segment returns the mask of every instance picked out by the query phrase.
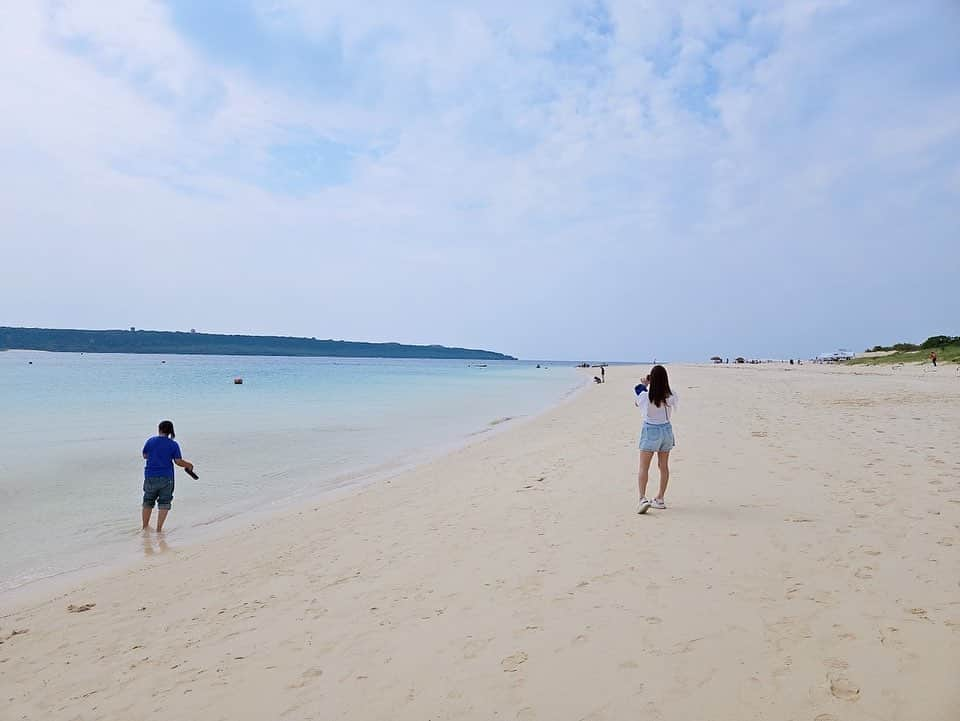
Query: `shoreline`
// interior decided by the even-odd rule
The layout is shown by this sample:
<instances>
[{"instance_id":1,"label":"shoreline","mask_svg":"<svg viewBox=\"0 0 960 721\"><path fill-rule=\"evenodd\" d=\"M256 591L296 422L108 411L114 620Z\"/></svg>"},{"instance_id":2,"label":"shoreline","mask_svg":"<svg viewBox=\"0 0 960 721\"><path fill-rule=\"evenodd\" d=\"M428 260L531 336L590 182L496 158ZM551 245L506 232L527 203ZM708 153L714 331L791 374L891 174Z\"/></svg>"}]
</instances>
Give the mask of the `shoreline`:
<instances>
[{"instance_id":1,"label":"shoreline","mask_svg":"<svg viewBox=\"0 0 960 721\"><path fill-rule=\"evenodd\" d=\"M564 404L384 481L256 524L242 533L154 556L132 569L73 587L59 596L0 617L0 670L13 718L211 718L571 719L612 720L634 716L639 705L660 720L738 721L745 718L910 719L953 721L960 696L952 677L960 656L960 608L955 601L960 570L960 453L954 441L960 417L960 386L952 376L912 377L838 369L754 367L750 373L719 373L711 366L671 366L671 383L683 397L666 511L636 515L636 439L640 423L631 399L635 372L608 366L606 385L591 385ZM917 460L902 457L905 442L923 453Z\"/></svg>"},{"instance_id":2,"label":"shoreline","mask_svg":"<svg viewBox=\"0 0 960 721\"><path fill-rule=\"evenodd\" d=\"M543 414L573 400L593 382L577 369L583 381L564 393L546 407L532 414L493 419L484 427L450 441L408 449L401 455L376 464L326 479L331 484L308 495L298 495L272 501L268 507L230 513L208 522L180 528L180 533L189 533L191 537L180 546L185 550L197 545L217 541L275 519L326 499L346 496L423 466L483 439L507 432L516 425L531 421ZM28 581L18 586L0 591L0 622L7 616L4 607L18 608L50 596L61 596L72 586L130 570L144 561L133 549L126 558L103 562L94 561L80 568L63 571ZM165 532L163 539L177 541L176 517L170 525L175 533ZM142 531L132 528L129 536L143 539ZM158 544L160 537L151 529L148 537Z\"/></svg>"}]
</instances>

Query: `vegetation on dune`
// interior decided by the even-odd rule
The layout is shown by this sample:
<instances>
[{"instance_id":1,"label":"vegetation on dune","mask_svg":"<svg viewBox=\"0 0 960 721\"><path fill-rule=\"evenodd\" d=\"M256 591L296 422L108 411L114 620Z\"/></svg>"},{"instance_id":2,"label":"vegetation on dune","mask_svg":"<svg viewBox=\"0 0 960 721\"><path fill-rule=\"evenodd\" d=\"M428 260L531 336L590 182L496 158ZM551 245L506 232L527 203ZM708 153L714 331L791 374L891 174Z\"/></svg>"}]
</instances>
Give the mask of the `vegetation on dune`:
<instances>
[{"instance_id":1,"label":"vegetation on dune","mask_svg":"<svg viewBox=\"0 0 960 721\"><path fill-rule=\"evenodd\" d=\"M887 346L876 345L866 352L892 351L888 355L864 358L856 358L848 363L869 365L878 364L916 363L928 362L931 351L936 352L938 363L960 363L960 336L936 335L928 338L920 344L902 342Z\"/></svg>"},{"instance_id":2,"label":"vegetation on dune","mask_svg":"<svg viewBox=\"0 0 960 721\"><path fill-rule=\"evenodd\" d=\"M960 344L960 336L937 335L930 337L921 344L917 344L906 342L897 343L890 346L875 345L866 352L899 351L915 351L925 349L932 350Z\"/></svg>"}]
</instances>

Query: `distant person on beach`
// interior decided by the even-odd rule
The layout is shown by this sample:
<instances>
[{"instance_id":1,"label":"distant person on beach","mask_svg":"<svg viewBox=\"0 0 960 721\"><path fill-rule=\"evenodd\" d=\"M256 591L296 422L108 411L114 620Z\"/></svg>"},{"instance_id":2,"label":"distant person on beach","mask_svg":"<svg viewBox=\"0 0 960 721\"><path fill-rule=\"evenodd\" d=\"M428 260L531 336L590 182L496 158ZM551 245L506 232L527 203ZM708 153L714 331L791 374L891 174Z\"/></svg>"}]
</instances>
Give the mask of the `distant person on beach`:
<instances>
[{"instance_id":1,"label":"distant person on beach","mask_svg":"<svg viewBox=\"0 0 960 721\"><path fill-rule=\"evenodd\" d=\"M937 355L935 351L931 351L930 356L930 358L934 368L938 367L937 366Z\"/></svg>"},{"instance_id":2,"label":"distant person on beach","mask_svg":"<svg viewBox=\"0 0 960 721\"><path fill-rule=\"evenodd\" d=\"M664 499L669 479L669 454L675 445L675 441L671 421L672 416L678 407L678 397L670 388L666 369L661 365L655 365L642 383L635 387L636 396L636 406L640 408L643 414L643 424L639 443L640 457L638 482L640 495L638 513L645 514L651 507L662 510L666 508ZM652 501L646 497L650 465L655 452L658 457L658 463L660 478L658 493Z\"/></svg>"},{"instance_id":3,"label":"distant person on beach","mask_svg":"<svg viewBox=\"0 0 960 721\"><path fill-rule=\"evenodd\" d=\"M605 366L601 365L601 383L605 382Z\"/></svg>"},{"instance_id":4,"label":"distant person on beach","mask_svg":"<svg viewBox=\"0 0 960 721\"><path fill-rule=\"evenodd\" d=\"M148 530L154 505L158 505L157 532L161 532L165 521L171 507L174 490L174 464L184 468L191 474L193 470L193 464L183 459L179 445L175 440L174 424L170 421L165 419L158 425L158 435L146 440L142 450L142 455L145 460L142 512L142 530Z\"/></svg>"}]
</instances>

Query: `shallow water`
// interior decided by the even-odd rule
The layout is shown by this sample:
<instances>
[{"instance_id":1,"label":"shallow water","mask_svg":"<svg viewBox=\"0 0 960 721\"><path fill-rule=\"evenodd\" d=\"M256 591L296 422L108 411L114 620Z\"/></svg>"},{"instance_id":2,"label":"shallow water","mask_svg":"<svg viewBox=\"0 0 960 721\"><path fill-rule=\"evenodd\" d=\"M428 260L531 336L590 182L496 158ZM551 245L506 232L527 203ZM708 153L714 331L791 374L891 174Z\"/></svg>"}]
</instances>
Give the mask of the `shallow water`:
<instances>
[{"instance_id":1,"label":"shallow water","mask_svg":"<svg viewBox=\"0 0 960 721\"><path fill-rule=\"evenodd\" d=\"M140 453L144 440L155 433L158 420L173 419L184 456L196 464L199 482L178 471L174 507L166 527L167 545L182 544L253 512L284 507L422 458L504 421L540 412L582 385L584 378L570 364L552 363L538 370L533 362L70 354L12 351L0 353L0 558L0 593L41 579L164 550L157 540L144 540L138 531L143 462ZM233 385L233 377L243 377L243 385Z\"/></svg>"}]
</instances>

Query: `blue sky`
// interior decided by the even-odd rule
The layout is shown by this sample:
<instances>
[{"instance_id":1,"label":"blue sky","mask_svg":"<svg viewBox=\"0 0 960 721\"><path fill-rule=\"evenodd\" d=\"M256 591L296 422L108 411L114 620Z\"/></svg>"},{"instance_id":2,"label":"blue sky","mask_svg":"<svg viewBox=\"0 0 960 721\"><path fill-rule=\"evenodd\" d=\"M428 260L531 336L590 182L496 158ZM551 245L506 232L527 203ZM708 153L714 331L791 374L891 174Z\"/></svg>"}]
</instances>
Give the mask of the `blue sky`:
<instances>
[{"instance_id":1,"label":"blue sky","mask_svg":"<svg viewBox=\"0 0 960 721\"><path fill-rule=\"evenodd\" d=\"M624 0L365 3L297 0L132 0L124 2L13 2L0 11L0 215L0 324L66 327L145 327L468 345L536 358L699 359L712 355L807 356L830 349L960 333L960 42L960 6L950 0L699 3Z\"/></svg>"}]
</instances>

